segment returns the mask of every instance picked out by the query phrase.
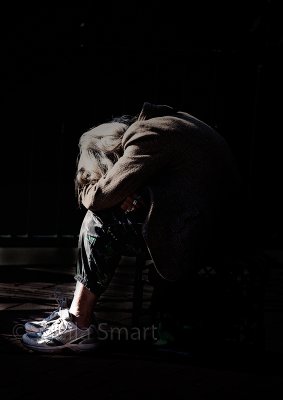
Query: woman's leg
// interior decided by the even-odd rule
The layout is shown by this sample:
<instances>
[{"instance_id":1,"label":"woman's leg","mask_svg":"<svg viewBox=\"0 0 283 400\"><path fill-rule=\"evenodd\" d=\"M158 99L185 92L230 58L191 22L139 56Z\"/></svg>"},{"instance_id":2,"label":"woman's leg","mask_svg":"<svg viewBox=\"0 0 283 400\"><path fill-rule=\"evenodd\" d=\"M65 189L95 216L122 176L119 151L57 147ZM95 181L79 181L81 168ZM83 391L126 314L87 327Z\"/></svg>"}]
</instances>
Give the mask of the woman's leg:
<instances>
[{"instance_id":1,"label":"woman's leg","mask_svg":"<svg viewBox=\"0 0 283 400\"><path fill-rule=\"evenodd\" d=\"M70 309L70 312L74 321L80 329L88 328L90 326L92 319L93 311L98 298L99 297L88 289L81 283L77 281L76 287Z\"/></svg>"},{"instance_id":2,"label":"woman's leg","mask_svg":"<svg viewBox=\"0 0 283 400\"><path fill-rule=\"evenodd\" d=\"M121 239L113 235L112 231L109 227L111 221L113 224L112 214L111 210L107 213L104 212L105 219L105 223L96 215L90 211L87 212L83 221L80 232L78 249L77 270L75 278L77 281L76 287L70 309L73 319L81 329L89 326L91 322L95 305L101 294L105 291L109 284L121 257Z\"/></svg>"},{"instance_id":3,"label":"woman's leg","mask_svg":"<svg viewBox=\"0 0 283 400\"><path fill-rule=\"evenodd\" d=\"M119 206L115 208L101 211L96 215L89 210L86 214L80 231L77 267L77 273L75 277L77 284L70 310L78 326L82 328L87 327L90 325L95 305L101 294L106 290L119 263L122 254L125 255L131 253L135 255L137 251L145 245L141 232L141 226L145 219L148 211L149 203L149 196L146 188L140 192L143 202L143 207L127 215Z\"/></svg>"}]
</instances>

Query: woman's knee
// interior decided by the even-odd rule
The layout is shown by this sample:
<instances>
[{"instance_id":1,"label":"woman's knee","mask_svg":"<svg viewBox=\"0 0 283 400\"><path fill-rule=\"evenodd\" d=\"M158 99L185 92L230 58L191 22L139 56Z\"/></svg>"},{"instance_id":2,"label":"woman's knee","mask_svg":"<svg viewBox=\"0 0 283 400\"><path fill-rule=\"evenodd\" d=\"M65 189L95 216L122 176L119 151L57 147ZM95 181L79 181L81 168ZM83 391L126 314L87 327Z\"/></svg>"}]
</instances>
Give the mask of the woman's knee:
<instances>
[{"instance_id":1,"label":"woman's knee","mask_svg":"<svg viewBox=\"0 0 283 400\"><path fill-rule=\"evenodd\" d=\"M80 235L85 235L83 234L88 233L94 231L97 227L100 228L102 227L103 223L99 217L94 213L92 211L88 210L87 213L86 213L81 226Z\"/></svg>"}]
</instances>

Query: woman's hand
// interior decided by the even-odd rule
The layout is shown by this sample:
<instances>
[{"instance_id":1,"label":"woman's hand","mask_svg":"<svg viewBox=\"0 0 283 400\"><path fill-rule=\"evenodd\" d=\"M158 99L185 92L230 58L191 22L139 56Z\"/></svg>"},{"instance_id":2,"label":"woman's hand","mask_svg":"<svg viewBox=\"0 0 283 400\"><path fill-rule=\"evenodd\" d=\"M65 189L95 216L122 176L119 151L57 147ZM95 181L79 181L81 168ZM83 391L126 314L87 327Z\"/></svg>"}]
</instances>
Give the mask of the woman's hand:
<instances>
[{"instance_id":1,"label":"woman's hand","mask_svg":"<svg viewBox=\"0 0 283 400\"><path fill-rule=\"evenodd\" d=\"M89 185L85 185L79 192L79 202L83 205L88 209L92 203L92 200L91 191L94 185L92 184L87 184Z\"/></svg>"}]
</instances>

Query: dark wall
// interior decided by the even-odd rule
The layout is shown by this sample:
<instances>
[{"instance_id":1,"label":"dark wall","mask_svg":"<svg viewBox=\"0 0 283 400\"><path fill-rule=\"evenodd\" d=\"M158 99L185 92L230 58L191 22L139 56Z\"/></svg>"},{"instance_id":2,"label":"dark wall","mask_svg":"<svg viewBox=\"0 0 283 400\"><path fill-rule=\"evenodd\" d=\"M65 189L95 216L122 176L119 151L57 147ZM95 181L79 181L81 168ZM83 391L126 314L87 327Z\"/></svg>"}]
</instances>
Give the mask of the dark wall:
<instances>
[{"instance_id":1,"label":"dark wall","mask_svg":"<svg viewBox=\"0 0 283 400\"><path fill-rule=\"evenodd\" d=\"M2 237L2 243L15 243L19 235L76 235L84 212L77 207L73 184L78 141L81 134L92 126L123 113L137 114L145 101L172 105L195 115L218 129L231 145L243 176L251 188L252 211L259 223L261 236L267 245L277 245L282 237L282 196L280 188L282 161L280 151L281 121L282 65L281 58L283 37L276 3L271 1L231 2L223 5L219 2L187 2L188 10L180 3L165 5L161 2L145 3L129 8L120 4L97 6L94 2L86 7L15 9L3 12L1 43L2 144L1 235L13 235L12 239Z\"/></svg>"}]
</instances>

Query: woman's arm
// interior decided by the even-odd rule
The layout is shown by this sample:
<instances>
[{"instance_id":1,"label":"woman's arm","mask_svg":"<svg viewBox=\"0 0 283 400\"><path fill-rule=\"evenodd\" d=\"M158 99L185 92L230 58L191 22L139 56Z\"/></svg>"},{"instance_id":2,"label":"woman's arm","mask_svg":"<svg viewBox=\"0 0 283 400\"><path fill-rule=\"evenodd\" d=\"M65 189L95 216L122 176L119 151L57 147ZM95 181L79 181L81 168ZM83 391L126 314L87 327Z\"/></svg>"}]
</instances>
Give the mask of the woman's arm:
<instances>
[{"instance_id":1,"label":"woman's arm","mask_svg":"<svg viewBox=\"0 0 283 400\"><path fill-rule=\"evenodd\" d=\"M150 124L144 122L132 124L125 134L122 143L124 152L120 159L114 165L112 169L95 184L86 186L82 192L82 204L88 209L95 211L112 207L124 201L127 197L133 195L141 187L147 184L148 180L161 172L169 163L172 149L170 136L161 130L156 129Z\"/></svg>"}]
</instances>

